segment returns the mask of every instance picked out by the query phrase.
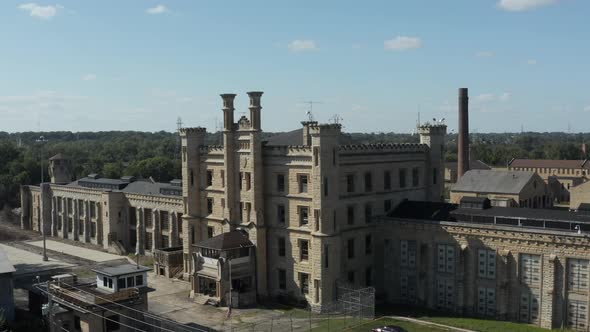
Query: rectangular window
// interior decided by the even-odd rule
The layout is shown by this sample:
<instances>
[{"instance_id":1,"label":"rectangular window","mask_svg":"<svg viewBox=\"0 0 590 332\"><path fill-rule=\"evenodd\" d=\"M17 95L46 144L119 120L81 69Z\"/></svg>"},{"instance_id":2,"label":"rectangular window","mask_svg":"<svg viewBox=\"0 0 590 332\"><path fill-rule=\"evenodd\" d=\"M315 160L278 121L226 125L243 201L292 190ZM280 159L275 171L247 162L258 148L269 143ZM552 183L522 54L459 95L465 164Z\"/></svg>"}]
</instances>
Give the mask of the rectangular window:
<instances>
[{"instance_id":1,"label":"rectangular window","mask_svg":"<svg viewBox=\"0 0 590 332\"><path fill-rule=\"evenodd\" d=\"M278 255L281 257L285 257L286 253L286 242L284 237L279 237L278 240Z\"/></svg>"},{"instance_id":2,"label":"rectangular window","mask_svg":"<svg viewBox=\"0 0 590 332\"><path fill-rule=\"evenodd\" d=\"M438 258L438 263L437 268L438 272L449 273L455 273L455 245L440 244L437 246L438 252L437 256Z\"/></svg>"},{"instance_id":3,"label":"rectangular window","mask_svg":"<svg viewBox=\"0 0 590 332\"><path fill-rule=\"evenodd\" d=\"M108 288L112 289L113 287L113 280L112 278L108 278Z\"/></svg>"},{"instance_id":4,"label":"rectangular window","mask_svg":"<svg viewBox=\"0 0 590 332\"><path fill-rule=\"evenodd\" d=\"M411 303L415 303L416 299L417 279L415 274L411 272L407 271L400 271L400 297L407 302Z\"/></svg>"},{"instance_id":5,"label":"rectangular window","mask_svg":"<svg viewBox=\"0 0 590 332\"><path fill-rule=\"evenodd\" d=\"M170 227L169 226L169 213L166 211L160 211L160 218L161 226L161 230L166 231L168 231Z\"/></svg>"},{"instance_id":6,"label":"rectangular window","mask_svg":"<svg viewBox=\"0 0 590 332\"><path fill-rule=\"evenodd\" d=\"M575 330L582 331L586 331L588 324L587 318L588 306L588 301L583 301L571 299L567 301L567 327Z\"/></svg>"},{"instance_id":7,"label":"rectangular window","mask_svg":"<svg viewBox=\"0 0 590 332\"><path fill-rule=\"evenodd\" d=\"M213 170L207 170L207 186L209 187L213 185Z\"/></svg>"},{"instance_id":8,"label":"rectangular window","mask_svg":"<svg viewBox=\"0 0 590 332\"><path fill-rule=\"evenodd\" d=\"M519 273L521 282L526 285L533 286L540 286L541 266L541 256L532 254L520 254L519 257L520 260L519 265Z\"/></svg>"},{"instance_id":9,"label":"rectangular window","mask_svg":"<svg viewBox=\"0 0 590 332\"><path fill-rule=\"evenodd\" d=\"M455 308L454 302L455 296L454 281L453 279L439 278L437 281L437 291L436 295L437 299L437 308L443 310L454 310Z\"/></svg>"},{"instance_id":10,"label":"rectangular window","mask_svg":"<svg viewBox=\"0 0 590 332\"><path fill-rule=\"evenodd\" d=\"M327 268L329 267L329 246L330 245L326 244L324 246L324 267Z\"/></svg>"},{"instance_id":11,"label":"rectangular window","mask_svg":"<svg viewBox=\"0 0 590 332\"><path fill-rule=\"evenodd\" d=\"M365 192L371 192L372 190L372 175L370 172L366 172L364 176L365 184Z\"/></svg>"},{"instance_id":12,"label":"rectangular window","mask_svg":"<svg viewBox=\"0 0 590 332\"><path fill-rule=\"evenodd\" d=\"M370 235L366 235L365 238L365 254L367 255L371 255L372 253L373 248L372 245L372 236Z\"/></svg>"},{"instance_id":13,"label":"rectangular window","mask_svg":"<svg viewBox=\"0 0 590 332\"><path fill-rule=\"evenodd\" d=\"M151 250L152 246L152 233L150 232L146 232L145 235L145 242L144 246L146 250Z\"/></svg>"},{"instance_id":14,"label":"rectangular window","mask_svg":"<svg viewBox=\"0 0 590 332\"><path fill-rule=\"evenodd\" d=\"M313 148L314 158L313 156L314 160L314 166L318 166L319 164L319 148L315 147Z\"/></svg>"},{"instance_id":15,"label":"rectangular window","mask_svg":"<svg viewBox=\"0 0 590 332\"><path fill-rule=\"evenodd\" d=\"M207 234L208 238L212 238L214 235L214 228L212 226L208 226L207 229Z\"/></svg>"},{"instance_id":16,"label":"rectangular window","mask_svg":"<svg viewBox=\"0 0 590 332\"><path fill-rule=\"evenodd\" d=\"M91 224L90 222L90 232L91 230L90 234L91 238L95 238L96 236L96 222L92 222Z\"/></svg>"},{"instance_id":17,"label":"rectangular window","mask_svg":"<svg viewBox=\"0 0 590 332\"><path fill-rule=\"evenodd\" d=\"M107 283L108 285L107 281L107 277L103 277L103 286L106 287L107 287Z\"/></svg>"},{"instance_id":18,"label":"rectangular window","mask_svg":"<svg viewBox=\"0 0 590 332\"><path fill-rule=\"evenodd\" d=\"M169 243L169 237L166 235L161 235L161 246L162 248L166 248L170 246Z\"/></svg>"},{"instance_id":19,"label":"rectangular window","mask_svg":"<svg viewBox=\"0 0 590 332\"><path fill-rule=\"evenodd\" d=\"M208 214L212 214L213 212L214 201L213 198L207 198L207 212Z\"/></svg>"},{"instance_id":20,"label":"rectangular window","mask_svg":"<svg viewBox=\"0 0 590 332\"><path fill-rule=\"evenodd\" d=\"M365 221L366 223L370 223L371 222L372 214L372 205L371 203L367 203L366 205L365 203Z\"/></svg>"},{"instance_id":21,"label":"rectangular window","mask_svg":"<svg viewBox=\"0 0 590 332\"><path fill-rule=\"evenodd\" d=\"M132 276L128 277L127 278L127 286L128 288L136 286L135 285L135 278Z\"/></svg>"},{"instance_id":22,"label":"rectangular window","mask_svg":"<svg viewBox=\"0 0 590 332\"><path fill-rule=\"evenodd\" d=\"M406 186L406 169L402 168L403 169L399 169L399 187L401 188L405 188Z\"/></svg>"},{"instance_id":23,"label":"rectangular window","mask_svg":"<svg viewBox=\"0 0 590 332\"><path fill-rule=\"evenodd\" d=\"M384 190L390 190L391 188L391 172L389 171L384 171Z\"/></svg>"},{"instance_id":24,"label":"rectangular window","mask_svg":"<svg viewBox=\"0 0 590 332\"><path fill-rule=\"evenodd\" d=\"M520 295L519 316L519 320L526 323L538 323L539 315L539 309L540 297L538 293L531 291L525 291Z\"/></svg>"},{"instance_id":25,"label":"rectangular window","mask_svg":"<svg viewBox=\"0 0 590 332\"><path fill-rule=\"evenodd\" d=\"M306 175L299 175L299 193L307 193L308 191L308 176Z\"/></svg>"},{"instance_id":26,"label":"rectangular window","mask_svg":"<svg viewBox=\"0 0 590 332\"><path fill-rule=\"evenodd\" d=\"M571 291L588 291L589 275L589 261L584 259L573 259L567 258L568 266L567 264L568 272L567 270L568 278L568 289Z\"/></svg>"},{"instance_id":27,"label":"rectangular window","mask_svg":"<svg viewBox=\"0 0 590 332\"><path fill-rule=\"evenodd\" d=\"M433 184L437 184L437 179L438 173L437 168L433 168L432 182Z\"/></svg>"},{"instance_id":28,"label":"rectangular window","mask_svg":"<svg viewBox=\"0 0 590 332\"><path fill-rule=\"evenodd\" d=\"M246 186L246 190L251 190L251 174L250 172L246 172L245 174Z\"/></svg>"},{"instance_id":29,"label":"rectangular window","mask_svg":"<svg viewBox=\"0 0 590 332\"><path fill-rule=\"evenodd\" d=\"M354 239L348 239L347 244L347 253L348 259L353 259L355 254L354 241Z\"/></svg>"},{"instance_id":30,"label":"rectangular window","mask_svg":"<svg viewBox=\"0 0 590 332\"><path fill-rule=\"evenodd\" d=\"M318 209L314 209L314 221L315 221L314 225L314 229L317 233L319 231L320 227L320 210Z\"/></svg>"},{"instance_id":31,"label":"rectangular window","mask_svg":"<svg viewBox=\"0 0 590 332\"><path fill-rule=\"evenodd\" d=\"M349 193L353 193L355 190L354 174L349 174L346 176L347 186L347 192Z\"/></svg>"},{"instance_id":32,"label":"rectangular window","mask_svg":"<svg viewBox=\"0 0 590 332\"><path fill-rule=\"evenodd\" d=\"M144 286L143 285L143 275L138 275L136 276L135 277L135 283L136 287Z\"/></svg>"},{"instance_id":33,"label":"rectangular window","mask_svg":"<svg viewBox=\"0 0 590 332\"><path fill-rule=\"evenodd\" d=\"M408 267L412 268L416 267L416 245L417 247L416 241L412 240L400 240L400 265L403 267Z\"/></svg>"},{"instance_id":34,"label":"rectangular window","mask_svg":"<svg viewBox=\"0 0 590 332\"><path fill-rule=\"evenodd\" d=\"M349 225L353 225L354 223L354 205L350 205L348 206L347 207L347 224Z\"/></svg>"},{"instance_id":35,"label":"rectangular window","mask_svg":"<svg viewBox=\"0 0 590 332\"><path fill-rule=\"evenodd\" d=\"M413 168L412 171L412 185L415 187L419 186L419 168Z\"/></svg>"},{"instance_id":36,"label":"rectangular window","mask_svg":"<svg viewBox=\"0 0 590 332\"><path fill-rule=\"evenodd\" d=\"M365 270L365 286L368 287L372 286L373 282L372 272L372 268L371 267L367 267Z\"/></svg>"},{"instance_id":37,"label":"rectangular window","mask_svg":"<svg viewBox=\"0 0 590 332\"><path fill-rule=\"evenodd\" d=\"M477 309L478 314L488 316L495 316L496 310L496 295L495 288L489 288L479 287L478 290L477 302L478 300Z\"/></svg>"},{"instance_id":38,"label":"rectangular window","mask_svg":"<svg viewBox=\"0 0 590 332\"><path fill-rule=\"evenodd\" d=\"M244 179L243 172L239 172L239 190L242 190L243 182L243 177Z\"/></svg>"},{"instance_id":39,"label":"rectangular window","mask_svg":"<svg viewBox=\"0 0 590 332\"><path fill-rule=\"evenodd\" d=\"M326 177L324 177L323 188L324 192L324 196L327 197L329 192L328 189L329 189L328 186L328 178Z\"/></svg>"},{"instance_id":40,"label":"rectangular window","mask_svg":"<svg viewBox=\"0 0 590 332\"><path fill-rule=\"evenodd\" d=\"M309 221L309 214L308 216L309 208L307 207L299 207L299 216L300 226L307 225L308 225Z\"/></svg>"},{"instance_id":41,"label":"rectangular window","mask_svg":"<svg viewBox=\"0 0 590 332\"><path fill-rule=\"evenodd\" d=\"M123 276L122 278L118 278L117 280L117 284L118 290L125 289L126 287L126 280Z\"/></svg>"},{"instance_id":42,"label":"rectangular window","mask_svg":"<svg viewBox=\"0 0 590 332\"><path fill-rule=\"evenodd\" d=\"M278 269L278 277L279 289L284 290L286 289L286 271L282 269Z\"/></svg>"},{"instance_id":43,"label":"rectangular window","mask_svg":"<svg viewBox=\"0 0 590 332\"><path fill-rule=\"evenodd\" d=\"M300 285L301 290L303 294L309 294L309 274L303 273L299 273Z\"/></svg>"},{"instance_id":44,"label":"rectangular window","mask_svg":"<svg viewBox=\"0 0 590 332\"><path fill-rule=\"evenodd\" d=\"M84 214L84 202L80 200L78 202L78 214L79 216L83 216Z\"/></svg>"},{"instance_id":45,"label":"rectangular window","mask_svg":"<svg viewBox=\"0 0 590 332\"><path fill-rule=\"evenodd\" d=\"M90 214L91 218L96 218L96 204L94 202L90 202L89 204L90 206Z\"/></svg>"},{"instance_id":46,"label":"rectangular window","mask_svg":"<svg viewBox=\"0 0 590 332\"><path fill-rule=\"evenodd\" d=\"M299 240L300 250L300 260L303 261L307 261L309 256L308 255L308 249L309 242L306 240Z\"/></svg>"},{"instance_id":47,"label":"rectangular window","mask_svg":"<svg viewBox=\"0 0 590 332\"><path fill-rule=\"evenodd\" d=\"M478 277L488 279L495 279L496 265L496 254L495 250L478 249Z\"/></svg>"},{"instance_id":48,"label":"rectangular window","mask_svg":"<svg viewBox=\"0 0 590 332\"><path fill-rule=\"evenodd\" d=\"M220 171L221 183L221 187L225 187L225 171L223 170Z\"/></svg>"},{"instance_id":49,"label":"rectangular window","mask_svg":"<svg viewBox=\"0 0 590 332\"><path fill-rule=\"evenodd\" d=\"M284 224L286 221L286 213L285 206L281 204L277 206L277 214L278 222Z\"/></svg>"},{"instance_id":50,"label":"rectangular window","mask_svg":"<svg viewBox=\"0 0 590 332\"><path fill-rule=\"evenodd\" d=\"M284 192L285 190L285 178L283 174L277 174L277 191L280 192Z\"/></svg>"},{"instance_id":51,"label":"rectangular window","mask_svg":"<svg viewBox=\"0 0 590 332\"><path fill-rule=\"evenodd\" d=\"M153 226L152 210L150 209L144 209L144 223L146 228L152 228Z\"/></svg>"}]
</instances>

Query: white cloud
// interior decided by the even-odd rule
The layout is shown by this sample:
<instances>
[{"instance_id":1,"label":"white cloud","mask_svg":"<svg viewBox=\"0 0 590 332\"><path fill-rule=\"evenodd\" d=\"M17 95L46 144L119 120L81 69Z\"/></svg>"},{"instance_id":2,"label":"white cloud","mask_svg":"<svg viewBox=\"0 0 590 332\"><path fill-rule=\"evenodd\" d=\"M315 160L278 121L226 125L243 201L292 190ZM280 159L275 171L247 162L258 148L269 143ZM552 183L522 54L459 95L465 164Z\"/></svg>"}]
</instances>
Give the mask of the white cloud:
<instances>
[{"instance_id":1,"label":"white cloud","mask_svg":"<svg viewBox=\"0 0 590 332\"><path fill-rule=\"evenodd\" d=\"M289 43L288 47L291 51L296 52L300 52L304 51L315 50L318 48L314 40L295 40L290 43Z\"/></svg>"},{"instance_id":2,"label":"white cloud","mask_svg":"<svg viewBox=\"0 0 590 332\"><path fill-rule=\"evenodd\" d=\"M95 74L90 73L85 75L82 78L83 81L92 81L97 79L95 78L97 78Z\"/></svg>"},{"instance_id":3,"label":"white cloud","mask_svg":"<svg viewBox=\"0 0 590 332\"><path fill-rule=\"evenodd\" d=\"M481 94L475 97L475 102L479 104L489 103L494 102L506 102L510 100L512 95L509 92L505 92L500 94L487 93Z\"/></svg>"},{"instance_id":4,"label":"white cloud","mask_svg":"<svg viewBox=\"0 0 590 332\"><path fill-rule=\"evenodd\" d=\"M537 64L537 60L535 59L528 59L526 62L527 65L535 65Z\"/></svg>"},{"instance_id":5,"label":"white cloud","mask_svg":"<svg viewBox=\"0 0 590 332\"><path fill-rule=\"evenodd\" d=\"M54 5L49 5L45 6L39 5L36 3L26 3L18 6L19 9L23 10L28 11L30 16L33 17L46 20L51 18L57 15L58 11L64 8L64 7L58 4Z\"/></svg>"},{"instance_id":6,"label":"white cloud","mask_svg":"<svg viewBox=\"0 0 590 332\"><path fill-rule=\"evenodd\" d=\"M530 10L540 7L554 4L558 2L558 0L500 0L498 3L498 7L504 10L514 12Z\"/></svg>"},{"instance_id":7,"label":"white cloud","mask_svg":"<svg viewBox=\"0 0 590 332\"><path fill-rule=\"evenodd\" d=\"M420 48L422 46L422 42L420 38L416 37L398 36L392 39L384 41L384 48L388 50L404 51L407 50Z\"/></svg>"},{"instance_id":8,"label":"white cloud","mask_svg":"<svg viewBox=\"0 0 590 332\"><path fill-rule=\"evenodd\" d=\"M477 57L493 57L495 54L493 52L489 51L478 51L476 54Z\"/></svg>"},{"instance_id":9,"label":"white cloud","mask_svg":"<svg viewBox=\"0 0 590 332\"><path fill-rule=\"evenodd\" d=\"M149 14L161 14L169 12L169 9L165 6L160 4L154 7L146 9L146 12Z\"/></svg>"}]
</instances>

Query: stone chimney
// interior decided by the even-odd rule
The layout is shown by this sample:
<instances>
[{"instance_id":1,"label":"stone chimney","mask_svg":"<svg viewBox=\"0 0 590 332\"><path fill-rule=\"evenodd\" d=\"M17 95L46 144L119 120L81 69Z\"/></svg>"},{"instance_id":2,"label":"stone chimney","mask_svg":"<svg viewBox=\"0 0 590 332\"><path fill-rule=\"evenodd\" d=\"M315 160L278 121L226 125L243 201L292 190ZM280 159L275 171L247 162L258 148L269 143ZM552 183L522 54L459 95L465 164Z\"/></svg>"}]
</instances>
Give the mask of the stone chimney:
<instances>
[{"instance_id":1,"label":"stone chimney","mask_svg":"<svg viewBox=\"0 0 590 332\"><path fill-rule=\"evenodd\" d=\"M264 92L258 91L255 91L247 93L250 98L250 107L249 105L250 113L250 118L251 128L254 130L261 130L261 97Z\"/></svg>"},{"instance_id":2,"label":"stone chimney","mask_svg":"<svg viewBox=\"0 0 590 332\"><path fill-rule=\"evenodd\" d=\"M459 179L466 172L469 170L470 161L469 160L469 131L468 108L469 100L467 88L459 88L458 105L458 110L459 112L458 117L459 121L458 126L458 168L457 173Z\"/></svg>"},{"instance_id":3,"label":"stone chimney","mask_svg":"<svg viewBox=\"0 0 590 332\"><path fill-rule=\"evenodd\" d=\"M236 96L236 94L222 94L220 95L223 101L223 108L222 108L224 115L224 130L227 131L231 131L233 130L234 118L234 100Z\"/></svg>"}]
</instances>

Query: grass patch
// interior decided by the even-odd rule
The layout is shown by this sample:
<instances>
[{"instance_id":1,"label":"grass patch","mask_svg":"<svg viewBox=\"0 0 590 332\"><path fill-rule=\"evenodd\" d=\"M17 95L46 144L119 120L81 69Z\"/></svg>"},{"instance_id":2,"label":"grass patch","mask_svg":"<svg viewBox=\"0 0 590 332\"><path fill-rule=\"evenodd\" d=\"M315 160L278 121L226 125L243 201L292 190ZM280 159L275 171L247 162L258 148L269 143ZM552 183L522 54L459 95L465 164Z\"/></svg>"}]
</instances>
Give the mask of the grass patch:
<instances>
[{"instance_id":1,"label":"grass patch","mask_svg":"<svg viewBox=\"0 0 590 332\"><path fill-rule=\"evenodd\" d=\"M154 263L154 259L152 256L140 255L139 259L140 257L139 263L140 265L153 268ZM128 254L128 257L132 259L135 262L137 262L137 258L135 254L131 253L132 254Z\"/></svg>"},{"instance_id":2,"label":"grass patch","mask_svg":"<svg viewBox=\"0 0 590 332\"><path fill-rule=\"evenodd\" d=\"M382 319L372 320L360 325L358 320L351 321L351 320L338 319L322 321L319 325L312 330L312 332L333 332L337 331L358 332L365 332L369 331L373 328L389 325L399 326L410 332L427 332L432 331L437 332L444 331L448 331L447 329L424 325L388 318L380 318Z\"/></svg>"},{"instance_id":3,"label":"grass patch","mask_svg":"<svg viewBox=\"0 0 590 332\"><path fill-rule=\"evenodd\" d=\"M510 322L471 318L441 317L420 317L420 319L446 325L478 331L485 332L503 332L507 331L516 332L545 332L550 330L527 324ZM574 331L570 330L557 330L560 331Z\"/></svg>"}]
</instances>

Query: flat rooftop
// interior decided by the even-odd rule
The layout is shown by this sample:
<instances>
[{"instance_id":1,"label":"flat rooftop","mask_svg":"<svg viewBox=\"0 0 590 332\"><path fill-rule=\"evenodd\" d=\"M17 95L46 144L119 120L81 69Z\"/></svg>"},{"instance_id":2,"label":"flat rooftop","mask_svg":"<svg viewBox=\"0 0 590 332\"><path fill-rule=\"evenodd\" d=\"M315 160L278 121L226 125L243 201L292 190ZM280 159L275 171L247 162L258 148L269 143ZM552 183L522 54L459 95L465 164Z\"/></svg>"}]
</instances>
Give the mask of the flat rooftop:
<instances>
[{"instance_id":1,"label":"flat rooftop","mask_svg":"<svg viewBox=\"0 0 590 332\"><path fill-rule=\"evenodd\" d=\"M134 264L120 264L122 265L108 266L103 266L93 269L94 272L113 277L116 276L126 275L135 273L151 271L151 268L146 267L140 265L138 266Z\"/></svg>"}]
</instances>

